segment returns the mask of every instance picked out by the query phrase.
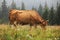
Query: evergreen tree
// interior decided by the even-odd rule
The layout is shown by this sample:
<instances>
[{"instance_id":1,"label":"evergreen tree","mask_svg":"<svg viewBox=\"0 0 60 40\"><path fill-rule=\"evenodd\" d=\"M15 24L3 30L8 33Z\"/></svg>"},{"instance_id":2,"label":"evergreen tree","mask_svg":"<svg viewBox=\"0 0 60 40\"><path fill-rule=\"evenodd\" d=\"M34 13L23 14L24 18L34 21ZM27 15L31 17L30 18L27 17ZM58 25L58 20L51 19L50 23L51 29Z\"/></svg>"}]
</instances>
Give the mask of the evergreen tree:
<instances>
[{"instance_id":1,"label":"evergreen tree","mask_svg":"<svg viewBox=\"0 0 60 40\"><path fill-rule=\"evenodd\" d=\"M55 23L57 26L58 17L57 13L58 5L58 1L57 4L55 15Z\"/></svg>"},{"instance_id":2,"label":"evergreen tree","mask_svg":"<svg viewBox=\"0 0 60 40\"><path fill-rule=\"evenodd\" d=\"M41 12L43 12L42 5L40 4L38 9L38 13L42 16L43 13Z\"/></svg>"},{"instance_id":3,"label":"evergreen tree","mask_svg":"<svg viewBox=\"0 0 60 40\"><path fill-rule=\"evenodd\" d=\"M38 11L37 10L37 9L33 7L32 6L32 10Z\"/></svg>"},{"instance_id":4,"label":"evergreen tree","mask_svg":"<svg viewBox=\"0 0 60 40\"><path fill-rule=\"evenodd\" d=\"M25 10L25 6L23 2L22 2L21 6L21 10Z\"/></svg>"},{"instance_id":5,"label":"evergreen tree","mask_svg":"<svg viewBox=\"0 0 60 40\"><path fill-rule=\"evenodd\" d=\"M20 10L20 7L17 7L17 10Z\"/></svg>"},{"instance_id":6,"label":"evergreen tree","mask_svg":"<svg viewBox=\"0 0 60 40\"><path fill-rule=\"evenodd\" d=\"M11 7L11 9L16 9L16 2L15 4L14 0L12 0Z\"/></svg>"},{"instance_id":7,"label":"evergreen tree","mask_svg":"<svg viewBox=\"0 0 60 40\"><path fill-rule=\"evenodd\" d=\"M60 25L60 4L58 5L57 3L57 7L56 16L56 24Z\"/></svg>"},{"instance_id":8,"label":"evergreen tree","mask_svg":"<svg viewBox=\"0 0 60 40\"><path fill-rule=\"evenodd\" d=\"M43 12L43 17L46 21L48 19L48 15L49 13L47 3L45 3L44 14Z\"/></svg>"},{"instance_id":9,"label":"evergreen tree","mask_svg":"<svg viewBox=\"0 0 60 40\"><path fill-rule=\"evenodd\" d=\"M3 22L6 22L8 19L8 9L6 3L6 2L7 1L3 0L2 5L2 16Z\"/></svg>"},{"instance_id":10,"label":"evergreen tree","mask_svg":"<svg viewBox=\"0 0 60 40\"><path fill-rule=\"evenodd\" d=\"M0 6L0 19L2 19L2 10Z\"/></svg>"},{"instance_id":11,"label":"evergreen tree","mask_svg":"<svg viewBox=\"0 0 60 40\"><path fill-rule=\"evenodd\" d=\"M54 10L53 5L50 10L49 17L49 24L52 25L55 23L54 20L55 15L54 14Z\"/></svg>"}]
</instances>

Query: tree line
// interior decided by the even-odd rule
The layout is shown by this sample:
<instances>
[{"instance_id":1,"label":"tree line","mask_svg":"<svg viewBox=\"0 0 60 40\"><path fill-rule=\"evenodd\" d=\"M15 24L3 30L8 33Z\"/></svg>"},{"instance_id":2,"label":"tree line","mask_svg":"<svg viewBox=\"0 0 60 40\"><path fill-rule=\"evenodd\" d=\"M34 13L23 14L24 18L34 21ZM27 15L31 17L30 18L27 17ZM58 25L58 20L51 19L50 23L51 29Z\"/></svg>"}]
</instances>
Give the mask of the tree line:
<instances>
[{"instance_id":1,"label":"tree line","mask_svg":"<svg viewBox=\"0 0 60 40\"><path fill-rule=\"evenodd\" d=\"M46 20L48 20L48 24L51 25L60 25L60 5L57 1L57 5L55 9L54 8L53 4L51 8L49 8L46 2L44 7L40 4L38 9L37 9L33 6L31 10L36 10L39 14L39 15L45 19ZM2 4L0 8L0 24L4 23L8 23L9 22L8 15L9 17L8 13L9 15L9 10L12 9L25 10L27 9L25 9L25 5L22 1L21 8L16 6L16 2L15 4L14 0L12 0L12 2L10 6L8 6L7 7L6 2L7 1L3 0Z\"/></svg>"}]
</instances>

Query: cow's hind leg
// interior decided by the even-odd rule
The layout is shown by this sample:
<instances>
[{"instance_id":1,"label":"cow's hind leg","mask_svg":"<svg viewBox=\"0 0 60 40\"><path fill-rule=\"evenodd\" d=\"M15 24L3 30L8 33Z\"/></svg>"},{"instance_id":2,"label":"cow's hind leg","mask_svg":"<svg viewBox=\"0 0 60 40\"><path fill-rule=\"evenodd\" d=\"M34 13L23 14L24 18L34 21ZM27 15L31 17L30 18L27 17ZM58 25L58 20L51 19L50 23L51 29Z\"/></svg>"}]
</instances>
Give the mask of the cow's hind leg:
<instances>
[{"instance_id":1,"label":"cow's hind leg","mask_svg":"<svg viewBox=\"0 0 60 40\"><path fill-rule=\"evenodd\" d=\"M16 24L14 24L14 21L10 21L10 25L11 25L15 27L16 27ZM10 27L11 27L12 26L10 26Z\"/></svg>"},{"instance_id":2,"label":"cow's hind leg","mask_svg":"<svg viewBox=\"0 0 60 40\"><path fill-rule=\"evenodd\" d=\"M11 20L10 22L10 27L12 27L13 26L13 22Z\"/></svg>"},{"instance_id":3,"label":"cow's hind leg","mask_svg":"<svg viewBox=\"0 0 60 40\"><path fill-rule=\"evenodd\" d=\"M17 21L14 21L13 24L16 28L17 25Z\"/></svg>"}]
</instances>

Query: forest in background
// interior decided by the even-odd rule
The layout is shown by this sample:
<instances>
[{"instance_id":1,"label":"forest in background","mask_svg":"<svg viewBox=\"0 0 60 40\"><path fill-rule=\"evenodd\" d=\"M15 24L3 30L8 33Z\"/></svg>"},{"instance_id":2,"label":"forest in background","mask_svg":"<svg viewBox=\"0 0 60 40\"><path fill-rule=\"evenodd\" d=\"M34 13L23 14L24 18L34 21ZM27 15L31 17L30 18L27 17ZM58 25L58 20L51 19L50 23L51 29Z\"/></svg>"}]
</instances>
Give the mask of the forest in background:
<instances>
[{"instance_id":1,"label":"forest in background","mask_svg":"<svg viewBox=\"0 0 60 40\"><path fill-rule=\"evenodd\" d=\"M48 24L51 25L60 25L60 5L57 1L57 5L55 9L54 8L53 4L50 9L47 4L46 2L44 7L41 6L43 5L40 4L38 9L37 9L33 6L31 10L35 10L46 20L48 20ZM16 6L16 4L13 0L10 6L8 6L6 5L6 1L4 0L2 2L2 4L0 8L0 24L7 23L9 23L8 15L9 17L8 13L9 15L9 10L12 9L23 10L27 10L25 7L24 1L23 3L22 1L21 8Z\"/></svg>"}]
</instances>

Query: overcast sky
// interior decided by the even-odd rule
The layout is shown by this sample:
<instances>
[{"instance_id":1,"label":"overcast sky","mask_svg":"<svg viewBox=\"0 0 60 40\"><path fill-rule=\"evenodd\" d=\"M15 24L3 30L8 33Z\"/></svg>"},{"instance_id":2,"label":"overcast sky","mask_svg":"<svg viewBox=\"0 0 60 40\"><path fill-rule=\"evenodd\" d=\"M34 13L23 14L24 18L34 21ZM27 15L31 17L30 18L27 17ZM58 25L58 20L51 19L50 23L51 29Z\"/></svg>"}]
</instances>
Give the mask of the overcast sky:
<instances>
[{"instance_id":1,"label":"overcast sky","mask_svg":"<svg viewBox=\"0 0 60 40\"><path fill-rule=\"evenodd\" d=\"M38 8L39 6L40 3L43 7L44 6L46 2L49 8L50 7L53 5L54 7L55 8L57 4L57 1L60 3L60 0L14 0L15 1L17 6L20 7L21 7L21 3L24 2L26 9L31 9L33 5L35 8ZM6 0L8 6L11 4L12 0ZM0 6L1 4L3 0L0 0Z\"/></svg>"}]
</instances>

